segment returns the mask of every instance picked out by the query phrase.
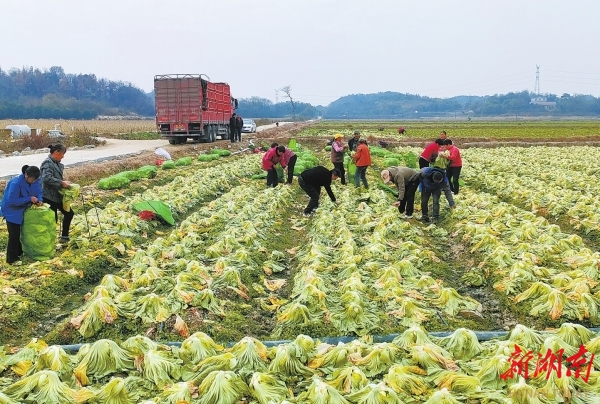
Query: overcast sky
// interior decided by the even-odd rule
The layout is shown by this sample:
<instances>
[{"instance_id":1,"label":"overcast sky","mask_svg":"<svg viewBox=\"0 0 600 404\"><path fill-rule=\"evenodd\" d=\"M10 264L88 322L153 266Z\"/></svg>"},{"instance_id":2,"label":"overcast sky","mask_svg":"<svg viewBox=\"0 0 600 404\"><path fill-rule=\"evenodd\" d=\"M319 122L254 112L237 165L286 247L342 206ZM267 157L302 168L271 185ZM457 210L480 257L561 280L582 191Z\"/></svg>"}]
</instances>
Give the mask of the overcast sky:
<instances>
[{"instance_id":1,"label":"overcast sky","mask_svg":"<svg viewBox=\"0 0 600 404\"><path fill-rule=\"evenodd\" d=\"M99 78L129 82L146 91L152 91L154 75L181 73L205 74L213 81L229 82L236 98L261 97L276 101L277 89L290 85L295 101L326 105L344 95L390 91L445 98L460 95L489 95L535 89L536 65L540 65L539 88L541 93L600 95L600 0L586 0L308 0L0 0L2 18L0 38L0 66L4 71L25 66L44 69L59 65L70 74L94 74ZM279 102L284 100L284 93L278 91Z\"/></svg>"}]
</instances>

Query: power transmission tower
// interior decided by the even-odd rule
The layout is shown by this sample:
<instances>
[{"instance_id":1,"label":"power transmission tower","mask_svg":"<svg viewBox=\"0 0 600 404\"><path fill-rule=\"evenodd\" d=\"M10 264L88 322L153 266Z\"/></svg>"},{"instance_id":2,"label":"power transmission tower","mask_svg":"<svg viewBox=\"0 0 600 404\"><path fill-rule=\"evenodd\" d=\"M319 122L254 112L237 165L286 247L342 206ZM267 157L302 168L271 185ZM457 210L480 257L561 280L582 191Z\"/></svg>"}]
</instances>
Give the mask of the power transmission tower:
<instances>
[{"instance_id":1,"label":"power transmission tower","mask_svg":"<svg viewBox=\"0 0 600 404\"><path fill-rule=\"evenodd\" d=\"M275 89L275 91L276 105L278 102L278 94L280 90L279 89Z\"/></svg>"},{"instance_id":2,"label":"power transmission tower","mask_svg":"<svg viewBox=\"0 0 600 404\"><path fill-rule=\"evenodd\" d=\"M540 94L539 79L539 70L540 66L538 65L536 65L536 79L534 89L534 94L538 95Z\"/></svg>"}]
</instances>

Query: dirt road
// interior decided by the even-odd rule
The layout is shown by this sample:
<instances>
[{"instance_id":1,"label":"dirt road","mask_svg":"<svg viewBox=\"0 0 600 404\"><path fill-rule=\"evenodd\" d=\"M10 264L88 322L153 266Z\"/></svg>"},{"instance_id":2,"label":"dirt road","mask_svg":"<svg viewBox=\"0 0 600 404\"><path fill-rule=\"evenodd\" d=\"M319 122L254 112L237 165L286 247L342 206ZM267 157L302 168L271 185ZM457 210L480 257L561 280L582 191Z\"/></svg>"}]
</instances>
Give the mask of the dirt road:
<instances>
[{"instance_id":1,"label":"dirt road","mask_svg":"<svg viewBox=\"0 0 600 404\"><path fill-rule=\"evenodd\" d=\"M136 154L148 150L154 150L159 147L164 147L169 145L168 140L164 139L152 140L123 140L106 138L106 144L90 149L84 148L73 150L68 150L62 162L66 167L79 165L85 162L100 162L104 160L122 157ZM45 153L20 156L8 156L0 159L0 180L10 178L21 173L21 169L23 165L37 165L38 167L47 156ZM257 127L257 132L263 132L278 127L274 124ZM248 134L244 133L242 137L243 141L249 138L252 138L254 134ZM280 122L279 126L289 125L292 122ZM197 144L209 148L211 144Z\"/></svg>"},{"instance_id":2,"label":"dirt road","mask_svg":"<svg viewBox=\"0 0 600 404\"><path fill-rule=\"evenodd\" d=\"M131 140L105 139L107 144L92 148L82 148L75 150L68 150L62 162L66 166L78 165L84 162L100 161L118 156L125 156L138 153L145 150L151 150L168 145L168 141L164 139L152 140ZM24 165L35 165L40 166L42 162L47 156L45 153L20 156L10 156L0 159L0 179L5 179L21 173L21 167Z\"/></svg>"}]
</instances>

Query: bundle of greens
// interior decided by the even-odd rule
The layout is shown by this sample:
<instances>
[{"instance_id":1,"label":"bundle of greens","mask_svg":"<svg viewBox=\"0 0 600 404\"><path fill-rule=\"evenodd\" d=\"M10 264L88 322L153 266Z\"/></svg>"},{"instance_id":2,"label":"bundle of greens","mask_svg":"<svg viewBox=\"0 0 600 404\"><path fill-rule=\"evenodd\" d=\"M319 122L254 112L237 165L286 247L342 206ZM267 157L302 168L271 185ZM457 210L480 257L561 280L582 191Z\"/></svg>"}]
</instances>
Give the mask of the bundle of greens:
<instances>
[{"instance_id":1,"label":"bundle of greens","mask_svg":"<svg viewBox=\"0 0 600 404\"><path fill-rule=\"evenodd\" d=\"M200 404L235 404L241 397L249 392L249 388L243 380L238 375L231 371L214 371L207 376L198 387L198 393L200 397L197 402Z\"/></svg>"},{"instance_id":2,"label":"bundle of greens","mask_svg":"<svg viewBox=\"0 0 600 404\"><path fill-rule=\"evenodd\" d=\"M72 202L78 198L80 194L80 185L72 183L68 187L64 188L64 187L59 190L59 192L62 196L62 200L63 208L66 212L70 211Z\"/></svg>"},{"instance_id":3,"label":"bundle of greens","mask_svg":"<svg viewBox=\"0 0 600 404\"><path fill-rule=\"evenodd\" d=\"M51 370L42 370L16 382L3 391L10 398L15 400L34 403L56 403L75 404L75 390L71 389L67 384L61 381L58 374Z\"/></svg>"},{"instance_id":4,"label":"bundle of greens","mask_svg":"<svg viewBox=\"0 0 600 404\"><path fill-rule=\"evenodd\" d=\"M102 339L81 349L79 353L81 357L78 365L75 369L73 374L78 384L84 386L90 384L89 376L95 379L99 379L108 375L128 370L132 370L134 366L133 360L127 352L112 340Z\"/></svg>"}]
</instances>

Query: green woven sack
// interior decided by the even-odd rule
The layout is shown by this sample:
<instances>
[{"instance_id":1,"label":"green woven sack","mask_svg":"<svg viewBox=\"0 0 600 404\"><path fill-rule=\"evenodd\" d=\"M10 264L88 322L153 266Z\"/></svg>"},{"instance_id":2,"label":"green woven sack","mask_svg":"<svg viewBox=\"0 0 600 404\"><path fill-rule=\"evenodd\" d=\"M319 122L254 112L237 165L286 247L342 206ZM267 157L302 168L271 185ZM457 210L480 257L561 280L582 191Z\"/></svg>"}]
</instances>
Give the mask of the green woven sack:
<instances>
[{"instance_id":1,"label":"green woven sack","mask_svg":"<svg viewBox=\"0 0 600 404\"><path fill-rule=\"evenodd\" d=\"M401 166L401 160L396 158L387 158L387 156L384 160L384 165L385 167L394 166Z\"/></svg>"},{"instance_id":2,"label":"green woven sack","mask_svg":"<svg viewBox=\"0 0 600 404\"><path fill-rule=\"evenodd\" d=\"M119 175L115 175L110 177L104 178L98 181L98 188L106 190L113 189L118 189L123 188L129 186L130 181L127 177Z\"/></svg>"},{"instance_id":3,"label":"green woven sack","mask_svg":"<svg viewBox=\"0 0 600 404\"><path fill-rule=\"evenodd\" d=\"M373 156L384 157L391 153L387 150L376 146L369 147L370 153Z\"/></svg>"},{"instance_id":4,"label":"green woven sack","mask_svg":"<svg viewBox=\"0 0 600 404\"><path fill-rule=\"evenodd\" d=\"M210 154L216 154L220 156L227 156L231 155L231 151L223 149L214 149L210 151Z\"/></svg>"},{"instance_id":5,"label":"green woven sack","mask_svg":"<svg viewBox=\"0 0 600 404\"><path fill-rule=\"evenodd\" d=\"M45 204L41 206L33 206L25 210L23 224L21 228L21 234L20 238L24 254L31 259L38 261L48 260L54 258L56 235L56 228L55 213L50 209L49 205Z\"/></svg>"},{"instance_id":6,"label":"green woven sack","mask_svg":"<svg viewBox=\"0 0 600 404\"><path fill-rule=\"evenodd\" d=\"M183 157L179 159L175 162L176 167L177 166L187 166L192 164L192 160L191 157Z\"/></svg>"},{"instance_id":7,"label":"green woven sack","mask_svg":"<svg viewBox=\"0 0 600 404\"><path fill-rule=\"evenodd\" d=\"M202 154L198 156L198 161L207 162L219 159L221 155L217 154Z\"/></svg>"},{"instance_id":8,"label":"green woven sack","mask_svg":"<svg viewBox=\"0 0 600 404\"><path fill-rule=\"evenodd\" d=\"M131 181L136 181L142 178L144 178L144 174L142 172L135 170L131 170L127 171L124 171L114 175L124 176L130 180Z\"/></svg>"},{"instance_id":9,"label":"green woven sack","mask_svg":"<svg viewBox=\"0 0 600 404\"><path fill-rule=\"evenodd\" d=\"M293 174L298 176L299 175L304 171L306 170L306 166L302 164L298 164L298 163L294 166L294 170Z\"/></svg>"},{"instance_id":10,"label":"green woven sack","mask_svg":"<svg viewBox=\"0 0 600 404\"><path fill-rule=\"evenodd\" d=\"M171 160L166 160L168 161L163 162L161 166L164 169L174 169L175 167L175 162Z\"/></svg>"},{"instance_id":11,"label":"green woven sack","mask_svg":"<svg viewBox=\"0 0 600 404\"><path fill-rule=\"evenodd\" d=\"M143 177L144 178L155 178L158 170L156 166L152 165L146 165L141 167L137 170Z\"/></svg>"}]
</instances>

